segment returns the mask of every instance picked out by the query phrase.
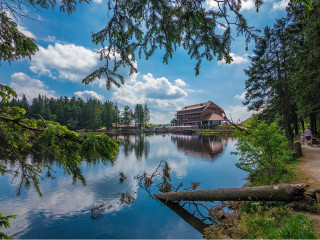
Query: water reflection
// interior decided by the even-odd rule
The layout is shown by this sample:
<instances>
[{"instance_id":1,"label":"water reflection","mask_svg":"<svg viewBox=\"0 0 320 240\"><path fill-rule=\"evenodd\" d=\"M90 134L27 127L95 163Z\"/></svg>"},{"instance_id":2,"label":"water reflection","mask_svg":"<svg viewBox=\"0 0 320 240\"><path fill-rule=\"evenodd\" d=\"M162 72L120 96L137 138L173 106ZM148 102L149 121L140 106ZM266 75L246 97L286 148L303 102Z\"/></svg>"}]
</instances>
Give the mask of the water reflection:
<instances>
[{"instance_id":1,"label":"water reflection","mask_svg":"<svg viewBox=\"0 0 320 240\"><path fill-rule=\"evenodd\" d=\"M181 207L179 203L175 202L168 202L161 200L163 204L167 206L168 208L174 212L182 219L186 222L192 227L199 232L199 233L204 234L206 228L210 226L210 225L201 220L197 217L182 207Z\"/></svg>"},{"instance_id":2,"label":"water reflection","mask_svg":"<svg viewBox=\"0 0 320 240\"><path fill-rule=\"evenodd\" d=\"M199 135L193 134L195 135L172 134L174 135L171 135L171 140L176 143L178 149L183 151L184 152L188 155L192 155L193 156L198 157L209 160L213 160L223 152L223 150L224 144L228 143L225 141L223 142L220 137L219 137L215 135Z\"/></svg>"},{"instance_id":3,"label":"water reflection","mask_svg":"<svg viewBox=\"0 0 320 240\"><path fill-rule=\"evenodd\" d=\"M226 158L219 157L220 161L199 161L199 159L209 159L198 154L188 154L176 143L181 140L169 134L152 136L142 135L119 136L113 138L121 140L117 157L113 163L109 162L103 164L99 161L92 163L82 163L81 169L88 185L76 184L72 186L72 179L64 174L64 170L55 164L54 160L41 155L41 151L36 151L28 154L30 161L46 163L50 161L56 177L55 181L43 181L40 187L45 197L39 198L34 190L24 191L20 198L16 197L16 185L11 183L9 176L0 177L0 208L4 215L17 214L18 218L12 221L12 227L5 232L16 238L103 238L201 238L201 234L186 222L167 207L152 199L147 192L139 187L139 181L134 177L144 171L152 174L161 161L167 161L171 169L172 185L178 187L182 181L187 187L192 182L200 182L200 189L227 187L238 187L242 185L245 174L234 166L237 157L228 155L229 151L234 151L233 144L225 145L226 141L209 136L205 136L198 138L202 145L213 144L222 144L222 150L226 152ZM92 213L96 213L97 218L101 218L100 211L103 207L103 218L95 221L91 219ZM212 150L204 155L213 159ZM194 152L207 148L198 145ZM131 199L136 199L131 204L127 204ZM123 181L119 181L122 177Z\"/></svg>"},{"instance_id":4,"label":"water reflection","mask_svg":"<svg viewBox=\"0 0 320 240\"><path fill-rule=\"evenodd\" d=\"M115 140L120 140L120 146L123 146L123 150L125 157L127 157L132 153L130 152L134 152L137 159L141 159L142 157L147 158L149 153L150 145L148 138L149 137L143 134L142 134L140 135L125 135L119 136L116 135L112 137Z\"/></svg>"}]
</instances>

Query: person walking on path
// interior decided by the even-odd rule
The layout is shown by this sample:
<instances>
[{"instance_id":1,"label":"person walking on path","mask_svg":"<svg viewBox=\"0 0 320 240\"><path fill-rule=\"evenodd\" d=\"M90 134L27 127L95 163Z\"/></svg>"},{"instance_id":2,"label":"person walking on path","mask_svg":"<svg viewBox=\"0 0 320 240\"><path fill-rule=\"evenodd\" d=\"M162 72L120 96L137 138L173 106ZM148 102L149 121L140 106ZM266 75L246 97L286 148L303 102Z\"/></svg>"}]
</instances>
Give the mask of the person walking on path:
<instances>
[{"instance_id":1,"label":"person walking on path","mask_svg":"<svg viewBox=\"0 0 320 240\"><path fill-rule=\"evenodd\" d=\"M307 142L307 145L311 145L312 132L311 131L309 127L309 125L305 131L304 131Z\"/></svg>"}]
</instances>

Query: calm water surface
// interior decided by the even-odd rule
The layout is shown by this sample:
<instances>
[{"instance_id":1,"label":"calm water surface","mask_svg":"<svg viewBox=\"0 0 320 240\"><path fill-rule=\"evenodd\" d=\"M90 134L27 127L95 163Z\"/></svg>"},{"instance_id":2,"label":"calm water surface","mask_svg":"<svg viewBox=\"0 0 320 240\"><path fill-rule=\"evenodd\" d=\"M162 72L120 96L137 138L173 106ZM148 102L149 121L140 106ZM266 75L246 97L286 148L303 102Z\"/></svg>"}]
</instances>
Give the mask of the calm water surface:
<instances>
[{"instance_id":1,"label":"calm water surface","mask_svg":"<svg viewBox=\"0 0 320 240\"><path fill-rule=\"evenodd\" d=\"M165 134L167 135L137 136L116 137L121 141L118 155L114 165L98 163L92 164L83 163L82 170L87 183L84 187L80 182L72 185L72 178L64 174L62 170L54 165L56 179L42 181L41 188L43 195L41 199L34 190L24 190L20 197L16 197L16 185L10 176L0 177L0 211L5 215L18 214L17 218L11 221L11 228L4 232L15 238L43 239L48 238L162 238L201 238L202 235L166 206L149 197L145 189L139 187L138 180L133 178L144 171L150 173L154 172L161 161L167 161L171 169L172 180L173 186L178 186L181 181L186 187L192 182L200 182L199 189L241 187L245 182L246 173L235 167L237 157L230 154L235 148L235 140L227 137ZM96 220L91 219L91 209L102 204L105 209L102 219ZM126 205L119 202L119 195L122 192L128 193L136 199L132 204ZM127 178L120 185L119 178L120 171L124 173Z\"/></svg>"}]
</instances>

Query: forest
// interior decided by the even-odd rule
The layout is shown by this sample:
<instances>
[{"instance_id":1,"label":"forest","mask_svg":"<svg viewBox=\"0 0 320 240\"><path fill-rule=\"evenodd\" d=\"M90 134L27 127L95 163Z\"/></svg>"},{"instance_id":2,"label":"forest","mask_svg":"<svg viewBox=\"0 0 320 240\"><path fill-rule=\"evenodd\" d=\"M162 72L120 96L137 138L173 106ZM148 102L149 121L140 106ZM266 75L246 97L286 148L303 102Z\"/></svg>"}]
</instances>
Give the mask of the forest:
<instances>
[{"instance_id":1,"label":"forest","mask_svg":"<svg viewBox=\"0 0 320 240\"><path fill-rule=\"evenodd\" d=\"M120 124L127 125L134 123L138 129L140 129L150 122L150 112L147 104L138 104L137 103L133 111L127 104L123 110L119 109L116 103L109 101L103 103L96 99L87 99L85 102L83 99L74 97L70 98L66 97L54 98L50 98L40 95L32 100L31 104L29 104L28 100L24 94L21 99L14 98L8 103L0 103L0 108L5 107L13 107L15 106L26 110L26 116L37 118L42 118L46 120L57 122L62 125L67 127L72 130L96 130L101 128L105 128L109 130L116 127Z\"/></svg>"}]
</instances>

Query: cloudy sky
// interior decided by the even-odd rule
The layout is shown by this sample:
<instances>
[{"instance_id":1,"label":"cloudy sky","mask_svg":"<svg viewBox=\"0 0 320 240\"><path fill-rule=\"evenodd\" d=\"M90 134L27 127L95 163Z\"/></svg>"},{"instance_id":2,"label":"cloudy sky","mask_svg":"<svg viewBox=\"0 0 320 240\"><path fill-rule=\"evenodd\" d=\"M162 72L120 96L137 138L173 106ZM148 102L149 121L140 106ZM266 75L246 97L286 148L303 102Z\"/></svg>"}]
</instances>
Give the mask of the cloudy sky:
<instances>
[{"instance_id":1,"label":"cloudy sky","mask_svg":"<svg viewBox=\"0 0 320 240\"><path fill-rule=\"evenodd\" d=\"M244 37L237 37L232 43L232 56L234 61L230 64L219 62L215 59L211 62L203 61L199 75L195 76L195 62L182 49L178 49L167 65L162 63L163 52L157 52L147 61L143 59L137 59L138 74L127 77L125 85L120 88L114 88L109 91L105 88L105 82L101 80L87 86L81 83L82 78L93 71L100 65L99 56L96 52L101 47L91 42L91 34L100 30L106 25L108 17L106 0L95 0L88 4L79 5L76 12L69 16L56 10L42 10L38 13L29 12L33 19L19 19L19 29L36 40L40 50L30 59L19 60L10 64L0 63L0 82L11 86L20 95L25 94L30 101L39 94L53 97L68 96L66 97L96 98L102 102L109 100L116 102L121 109L127 104L132 108L138 103L142 104L147 103L151 111L151 123L170 123L176 111L184 106L209 101L213 101L231 115L234 122L239 119L244 120L251 115L242 104L246 77L243 70L247 68L249 64L248 56L252 53L254 42L248 46L250 50L246 51ZM266 25L271 26L276 19L286 15L284 10L289 0L266 0L257 14L252 0L248 0L243 4L242 11L250 25L262 30ZM213 0L206 0L206 7L214 9L216 6Z\"/></svg>"}]
</instances>

